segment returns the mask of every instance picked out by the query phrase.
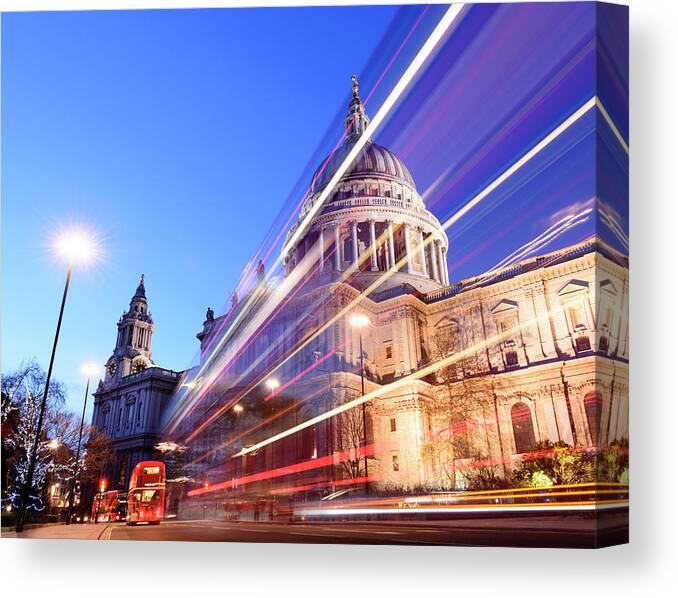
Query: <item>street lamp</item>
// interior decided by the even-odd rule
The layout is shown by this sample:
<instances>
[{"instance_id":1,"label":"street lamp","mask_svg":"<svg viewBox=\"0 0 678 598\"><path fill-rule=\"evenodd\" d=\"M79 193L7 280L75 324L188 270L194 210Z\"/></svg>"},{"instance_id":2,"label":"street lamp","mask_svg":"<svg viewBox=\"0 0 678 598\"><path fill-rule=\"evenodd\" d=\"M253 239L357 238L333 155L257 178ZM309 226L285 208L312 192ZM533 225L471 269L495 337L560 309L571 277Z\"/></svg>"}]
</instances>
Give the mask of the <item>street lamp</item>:
<instances>
[{"instance_id":1,"label":"street lamp","mask_svg":"<svg viewBox=\"0 0 678 598\"><path fill-rule=\"evenodd\" d=\"M59 254L67 260L68 265L66 279L61 302L49 365L35 433L35 437L29 459L28 468L24 485L21 492L20 508L17 519L16 528L17 533L23 531L29 498L36 466L38 448L42 431L49 389L57 346L63 317L64 309L69 287L73 266L77 264L83 264L90 260L95 254L95 245L91 238L83 232L75 231L63 235L57 240L56 247Z\"/></svg>"},{"instance_id":2,"label":"street lamp","mask_svg":"<svg viewBox=\"0 0 678 598\"><path fill-rule=\"evenodd\" d=\"M350 326L358 330L359 334L360 367L361 383L361 396L364 397L365 393L364 366L363 336L362 332L370 323L369 318L363 314L353 314L350 319ZM366 448L367 442L366 411L366 404L363 400L362 406L363 428L363 444L365 475L365 489L367 494L368 488L368 467L367 452Z\"/></svg>"},{"instance_id":3,"label":"street lamp","mask_svg":"<svg viewBox=\"0 0 678 598\"><path fill-rule=\"evenodd\" d=\"M61 443L60 442L57 438L53 438L48 444L48 446L51 450L55 450L59 448Z\"/></svg>"},{"instance_id":4,"label":"street lamp","mask_svg":"<svg viewBox=\"0 0 678 598\"><path fill-rule=\"evenodd\" d=\"M240 414L243 410L243 406L239 404L235 404L237 405L234 405L233 410L236 414Z\"/></svg>"},{"instance_id":5,"label":"street lamp","mask_svg":"<svg viewBox=\"0 0 678 598\"><path fill-rule=\"evenodd\" d=\"M269 378L265 383L266 386L272 393L280 387L280 383L277 379L273 378Z\"/></svg>"},{"instance_id":6,"label":"street lamp","mask_svg":"<svg viewBox=\"0 0 678 598\"><path fill-rule=\"evenodd\" d=\"M314 351L314 356L317 370L328 374L328 399L326 405L326 411L329 412L333 406L332 379L332 369L326 369L319 367L320 360L322 355L320 351ZM334 451L333 417L326 418L325 428L327 457L333 455ZM332 493L334 490L334 464L330 462L329 466L330 488Z\"/></svg>"},{"instance_id":7,"label":"street lamp","mask_svg":"<svg viewBox=\"0 0 678 598\"><path fill-rule=\"evenodd\" d=\"M86 377L86 387L82 413L79 431L75 462L73 476L71 483L67 512L66 525L69 525L71 521L76 482L79 466L79 460L86 408L89 391L90 382L91 378L99 373L99 368L96 364L90 363L82 366L82 372Z\"/></svg>"}]
</instances>

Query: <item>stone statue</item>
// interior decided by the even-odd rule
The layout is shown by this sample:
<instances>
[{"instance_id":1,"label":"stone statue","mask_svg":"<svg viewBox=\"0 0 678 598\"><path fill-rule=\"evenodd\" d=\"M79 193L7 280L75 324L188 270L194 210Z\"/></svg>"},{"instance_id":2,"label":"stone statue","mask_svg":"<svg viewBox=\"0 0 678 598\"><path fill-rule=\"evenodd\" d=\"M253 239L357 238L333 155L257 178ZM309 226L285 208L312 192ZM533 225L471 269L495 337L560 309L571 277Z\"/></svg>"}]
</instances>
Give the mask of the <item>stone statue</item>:
<instances>
[{"instance_id":1,"label":"stone statue","mask_svg":"<svg viewBox=\"0 0 678 598\"><path fill-rule=\"evenodd\" d=\"M210 322L214 320L214 312L212 308L210 307L207 308L206 317L206 321L210 321Z\"/></svg>"},{"instance_id":2,"label":"stone statue","mask_svg":"<svg viewBox=\"0 0 678 598\"><path fill-rule=\"evenodd\" d=\"M351 77L353 85L352 89L353 97L356 98L358 97L358 81L356 75L352 75Z\"/></svg>"}]
</instances>

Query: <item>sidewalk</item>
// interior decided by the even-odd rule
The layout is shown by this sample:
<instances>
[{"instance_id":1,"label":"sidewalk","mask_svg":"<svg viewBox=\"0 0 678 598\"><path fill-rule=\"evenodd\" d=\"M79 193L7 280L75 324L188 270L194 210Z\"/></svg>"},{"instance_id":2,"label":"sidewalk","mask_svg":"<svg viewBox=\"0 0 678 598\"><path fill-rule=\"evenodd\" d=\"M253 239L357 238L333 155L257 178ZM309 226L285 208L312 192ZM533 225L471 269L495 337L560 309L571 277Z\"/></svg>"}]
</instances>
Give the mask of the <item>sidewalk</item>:
<instances>
[{"instance_id":1,"label":"sidewalk","mask_svg":"<svg viewBox=\"0 0 678 598\"><path fill-rule=\"evenodd\" d=\"M100 523L102 524L83 524L61 525L49 525L25 529L22 533L18 534L14 531L1 531L1 538L54 539L93 540L97 540L104 532L108 528L108 524Z\"/></svg>"}]
</instances>

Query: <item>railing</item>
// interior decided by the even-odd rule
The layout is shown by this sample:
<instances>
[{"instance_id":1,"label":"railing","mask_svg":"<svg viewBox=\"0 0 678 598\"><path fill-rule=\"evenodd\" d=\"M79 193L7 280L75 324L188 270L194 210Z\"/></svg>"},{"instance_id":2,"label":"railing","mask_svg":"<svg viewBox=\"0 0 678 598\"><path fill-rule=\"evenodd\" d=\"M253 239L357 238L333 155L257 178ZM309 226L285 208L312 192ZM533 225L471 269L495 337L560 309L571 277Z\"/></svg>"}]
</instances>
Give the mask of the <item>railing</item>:
<instances>
[{"instance_id":1,"label":"railing","mask_svg":"<svg viewBox=\"0 0 678 598\"><path fill-rule=\"evenodd\" d=\"M132 382L143 378L152 376L156 377L165 378L171 380L178 380L182 373L155 366L152 367L149 367L139 372L133 373L126 376L122 377L121 382L124 383Z\"/></svg>"}]
</instances>

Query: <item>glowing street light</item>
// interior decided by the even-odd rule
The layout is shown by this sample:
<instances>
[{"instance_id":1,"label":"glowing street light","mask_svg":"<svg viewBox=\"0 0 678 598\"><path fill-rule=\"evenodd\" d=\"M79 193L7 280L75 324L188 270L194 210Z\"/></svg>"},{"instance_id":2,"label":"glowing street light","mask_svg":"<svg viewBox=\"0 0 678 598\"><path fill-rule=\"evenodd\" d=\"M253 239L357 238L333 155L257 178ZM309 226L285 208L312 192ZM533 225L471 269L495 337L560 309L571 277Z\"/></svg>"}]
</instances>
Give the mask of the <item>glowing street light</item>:
<instances>
[{"instance_id":1,"label":"glowing street light","mask_svg":"<svg viewBox=\"0 0 678 598\"><path fill-rule=\"evenodd\" d=\"M73 267L76 264L83 264L95 257L97 246L93 237L84 231L70 231L59 236L55 244L58 253L68 261L67 274L61 302L48 370L37 422L33 446L30 454L26 478L21 493L20 508L17 519L16 532L23 532L29 496L33 483L39 443L41 437L49 389L63 316L66 301Z\"/></svg>"},{"instance_id":2,"label":"glowing street light","mask_svg":"<svg viewBox=\"0 0 678 598\"><path fill-rule=\"evenodd\" d=\"M235 413L240 414L243 410L244 409L242 405L238 404L236 404L235 406L234 404L233 410Z\"/></svg>"},{"instance_id":3,"label":"glowing street light","mask_svg":"<svg viewBox=\"0 0 678 598\"><path fill-rule=\"evenodd\" d=\"M83 375L89 378L96 376L101 370L98 364L91 363L87 363L82 366L81 371Z\"/></svg>"},{"instance_id":4,"label":"glowing street light","mask_svg":"<svg viewBox=\"0 0 678 598\"><path fill-rule=\"evenodd\" d=\"M99 373L100 369L98 365L94 363L87 363L82 366L81 370L86 379L86 385L84 401L79 430L78 440L74 470L69 496L66 521L66 525L70 524L72 516L72 512L76 483L76 479L78 474L80 451L84 425L84 421L91 378Z\"/></svg>"},{"instance_id":5,"label":"glowing street light","mask_svg":"<svg viewBox=\"0 0 678 598\"><path fill-rule=\"evenodd\" d=\"M55 450L58 449L61 443L60 442L57 438L53 438L48 444L48 446L51 450Z\"/></svg>"},{"instance_id":6,"label":"glowing street light","mask_svg":"<svg viewBox=\"0 0 678 598\"><path fill-rule=\"evenodd\" d=\"M370 323L369 318L364 314L353 314L350 318L350 324L353 328L360 329L367 327Z\"/></svg>"},{"instance_id":7,"label":"glowing street light","mask_svg":"<svg viewBox=\"0 0 678 598\"><path fill-rule=\"evenodd\" d=\"M266 386L272 393L280 387L280 383L277 379L273 378L269 378L265 383Z\"/></svg>"},{"instance_id":8,"label":"glowing street light","mask_svg":"<svg viewBox=\"0 0 678 598\"><path fill-rule=\"evenodd\" d=\"M82 231L71 231L61 235L57 240L55 245L58 252L61 256L67 260L69 264L73 264L77 263L81 264L89 261L95 256L96 250L95 251L96 243L90 235Z\"/></svg>"},{"instance_id":9,"label":"glowing street light","mask_svg":"<svg viewBox=\"0 0 678 598\"><path fill-rule=\"evenodd\" d=\"M351 316L349 322L352 328L355 328L359 333L360 370L361 380L361 395L365 396L364 363L363 336L362 332L370 323L369 318L364 314L357 313ZM368 465L366 445L367 441L366 416L366 404L364 401L362 404L363 430L363 440L362 440L364 455L365 479L365 490L368 491Z\"/></svg>"}]
</instances>

